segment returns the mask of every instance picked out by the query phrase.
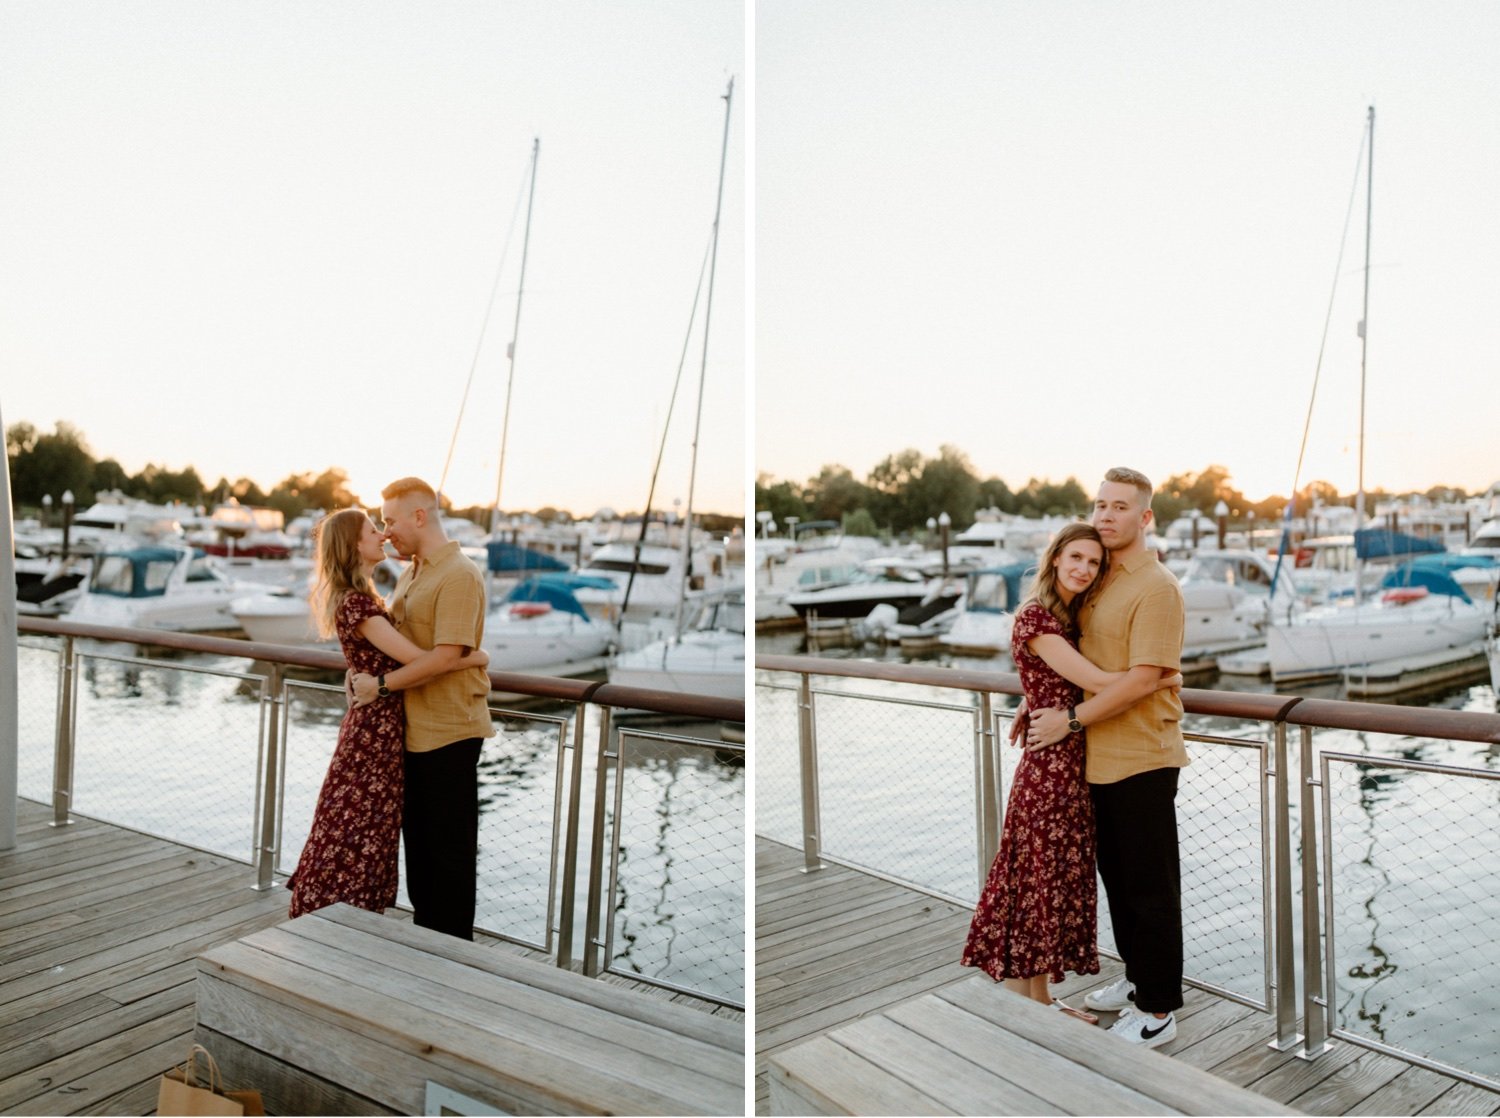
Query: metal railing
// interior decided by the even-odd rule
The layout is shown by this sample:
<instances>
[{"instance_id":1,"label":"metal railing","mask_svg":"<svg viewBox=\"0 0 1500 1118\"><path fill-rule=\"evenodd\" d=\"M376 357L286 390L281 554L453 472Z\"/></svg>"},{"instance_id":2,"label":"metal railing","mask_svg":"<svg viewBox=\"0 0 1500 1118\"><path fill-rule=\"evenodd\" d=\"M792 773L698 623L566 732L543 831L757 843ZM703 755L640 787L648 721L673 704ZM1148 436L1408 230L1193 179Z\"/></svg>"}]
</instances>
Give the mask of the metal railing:
<instances>
[{"instance_id":1,"label":"metal railing","mask_svg":"<svg viewBox=\"0 0 1500 1118\"><path fill-rule=\"evenodd\" d=\"M1500 771L1462 765L1435 765L1399 756L1414 738L1486 743L1490 765L1500 754L1500 715L1186 688L1184 709L1198 718L1178 793L1186 982L1275 1015L1274 1048L1317 1059L1335 1037L1488 1087L1500 1086L1500 1010L1500 974L1489 942L1500 913ZM1021 689L1016 674L763 654L756 658L756 830L802 848L806 873L828 862L848 865L952 902L974 905L999 844L1007 789L1021 754L1004 744ZM1395 735L1392 757L1315 749L1315 730ZM1383 832L1356 851L1346 840L1351 814ZM1372 795L1412 802L1378 822L1367 809ZM1457 1013L1462 1030L1430 1031L1431 1022ZM1110 943L1107 906L1100 905L1100 944ZM1361 876L1380 872L1375 898ZM1300 749L1288 747L1288 729L1300 732ZM1421 937L1441 928L1442 940Z\"/></svg>"},{"instance_id":2,"label":"metal railing","mask_svg":"<svg viewBox=\"0 0 1500 1118\"><path fill-rule=\"evenodd\" d=\"M719 875L741 888L720 890L708 915L694 909L656 921L651 931L691 942L707 937L706 952L723 951L721 927L744 928L744 846L705 840L687 816L702 810L723 818L744 813L743 702L568 679L491 672L494 690L557 703L545 711L490 707L498 731L481 753L481 822L477 928L544 952L560 966L597 976L612 968L629 977L731 1006L744 1006L744 967L683 969L680 950L648 951L650 936L632 927L629 951L612 943L624 887L678 899L668 883L618 875L622 863L635 870L643 816L651 819L655 842L670 845L670 873ZM341 674L346 663L333 651L22 617L21 728L22 794L50 800L55 826L67 826L75 815L91 817L250 864L247 885L265 891L293 867L308 826L344 710L342 687L288 675L293 668ZM645 785L623 796L620 789L634 776L621 745L643 715L672 720L678 751L697 751L712 779L697 779L681 765L650 802ZM253 661L250 669L159 658L163 650ZM44 692L54 671L50 712ZM119 642L139 647L137 655L121 651Z\"/></svg>"}]
</instances>

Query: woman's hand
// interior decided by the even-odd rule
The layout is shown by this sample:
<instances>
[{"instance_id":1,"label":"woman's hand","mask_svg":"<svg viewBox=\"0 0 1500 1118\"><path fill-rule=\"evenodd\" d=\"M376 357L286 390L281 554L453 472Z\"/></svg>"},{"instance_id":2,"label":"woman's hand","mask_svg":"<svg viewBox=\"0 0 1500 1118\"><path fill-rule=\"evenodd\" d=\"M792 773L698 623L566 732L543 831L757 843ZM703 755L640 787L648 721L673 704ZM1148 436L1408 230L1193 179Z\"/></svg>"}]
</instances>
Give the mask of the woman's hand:
<instances>
[{"instance_id":1,"label":"woman's hand","mask_svg":"<svg viewBox=\"0 0 1500 1118\"><path fill-rule=\"evenodd\" d=\"M476 648L464 656L458 666L462 668L475 668L486 669L490 660L489 654L482 648Z\"/></svg>"},{"instance_id":2,"label":"woman's hand","mask_svg":"<svg viewBox=\"0 0 1500 1118\"><path fill-rule=\"evenodd\" d=\"M1169 689L1180 693L1184 684L1184 678L1181 672L1172 672L1163 676L1157 685L1157 690Z\"/></svg>"}]
</instances>

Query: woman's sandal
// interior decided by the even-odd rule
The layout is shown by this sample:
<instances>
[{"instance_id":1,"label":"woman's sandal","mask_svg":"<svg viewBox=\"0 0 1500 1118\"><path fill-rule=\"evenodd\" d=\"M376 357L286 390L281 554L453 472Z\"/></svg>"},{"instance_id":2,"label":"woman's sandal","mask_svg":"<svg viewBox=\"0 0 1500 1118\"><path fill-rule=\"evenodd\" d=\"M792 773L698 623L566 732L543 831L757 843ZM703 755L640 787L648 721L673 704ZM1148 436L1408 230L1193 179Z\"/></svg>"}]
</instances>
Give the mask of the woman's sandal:
<instances>
[{"instance_id":1,"label":"woman's sandal","mask_svg":"<svg viewBox=\"0 0 1500 1118\"><path fill-rule=\"evenodd\" d=\"M1051 1003L1051 1008L1057 1011L1075 1018L1089 1024L1097 1024L1099 1020L1097 1016L1085 1010L1078 1009L1068 1005L1059 999L1054 999Z\"/></svg>"}]
</instances>

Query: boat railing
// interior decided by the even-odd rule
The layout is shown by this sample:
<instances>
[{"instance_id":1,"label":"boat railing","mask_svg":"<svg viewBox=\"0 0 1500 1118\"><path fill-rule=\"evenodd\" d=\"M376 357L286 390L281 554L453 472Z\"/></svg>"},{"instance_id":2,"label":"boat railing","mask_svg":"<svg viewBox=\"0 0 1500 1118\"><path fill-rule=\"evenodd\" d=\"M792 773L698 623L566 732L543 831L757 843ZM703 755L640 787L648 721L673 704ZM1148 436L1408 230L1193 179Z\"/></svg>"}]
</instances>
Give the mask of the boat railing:
<instances>
[{"instance_id":1,"label":"boat railing","mask_svg":"<svg viewBox=\"0 0 1500 1118\"><path fill-rule=\"evenodd\" d=\"M612 972L723 1005L744 1008L744 702L567 679L491 672L496 695L520 697L490 703L495 729L481 756L481 824L476 928L545 953L559 965L594 976ZM339 652L23 616L20 620L20 794L50 803L55 827L87 816L247 864L246 886L267 891L296 865L345 708ZM165 653L199 653L188 661Z\"/></svg>"},{"instance_id":2,"label":"boat railing","mask_svg":"<svg viewBox=\"0 0 1500 1118\"><path fill-rule=\"evenodd\" d=\"M1495 980L1492 940L1500 904L1500 715L1274 695L1185 689L1191 763L1182 773L1178 796L1186 982L1275 1016L1275 1048L1315 1060L1339 1039L1492 1088L1500 1086L1500 983ZM963 906L975 904L999 844L1006 794L1022 752L1005 743L1022 690L1016 674L800 656L761 655L756 657L756 831L801 849L806 873L832 862L853 867ZM1484 768L1413 760L1416 738L1481 743ZM1338 750L1352 735L1382 735L1370 754ZM1102 893L1099 909L1101 950L1113 943Z\"/></svg>"}]
</instances>

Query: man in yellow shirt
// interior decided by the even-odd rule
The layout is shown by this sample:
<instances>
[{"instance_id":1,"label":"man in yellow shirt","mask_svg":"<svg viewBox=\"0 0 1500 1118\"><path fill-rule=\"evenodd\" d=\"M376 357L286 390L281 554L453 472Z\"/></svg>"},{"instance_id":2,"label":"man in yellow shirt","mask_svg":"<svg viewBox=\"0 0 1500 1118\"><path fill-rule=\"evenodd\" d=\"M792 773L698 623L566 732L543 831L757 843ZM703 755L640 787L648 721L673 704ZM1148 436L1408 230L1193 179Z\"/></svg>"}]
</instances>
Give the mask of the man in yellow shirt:
<instances>
[{"instance_id":1,"label":"man in yellow shirt","mask_svg":"<svg viewBox=\"0 0 1500 1118\"><path fill-rule=\"evenodd\" d=\"M442 529L436 492L419 478L404 478L383 489L385 536L411 564L399 579L388 605L397 630L428 653L379 679L359 674L350 680L357 700L364 703L393 691L405 691L406 740L403 815L407 885L416 924L472 941L476 891L478 815L477 766L483 739L495 734L486 703L490 688L487 673L478 667L454 670L455 662L482 643L485 602L482 574Z\"/></svg>"},{"instance_id":2,"label":"man in yellow shirt","mask_svg":"<svg viewBox=\"0 0 1500 1118\"><path fill-rule=\"evenodd\" d=\"M1183 1005L1181 895L1175 800L1180 769L1189 763L1181 732L1182 703L1176 690L1156 688L1163 673L1179 670L1186 614L1179 584L1148 547L1147 534L1153 518L1151 481L1137 471L1118 467L1108 472L1096 498L1092 520L1110 556L1105 583L1082 609L1080 652L1102 670L1127 673L1122 679L1068 711L1030 711L1027 747L1045 747L1086 726L1086 773L1095 812L1098 870L1104 883L1117 949L1126 965L1126 977L1084 998L1091 1009L1124 1011L1110 1032L1151 1048L1175 1037L1175 1010Z\"/></svg>"}]
</instances>

